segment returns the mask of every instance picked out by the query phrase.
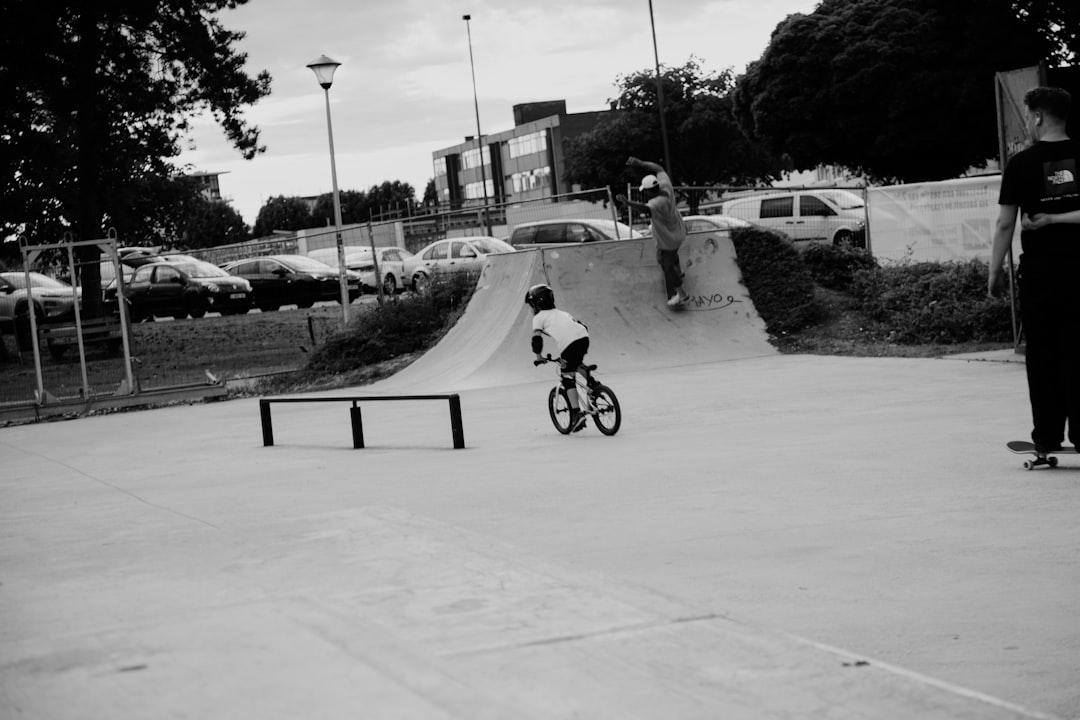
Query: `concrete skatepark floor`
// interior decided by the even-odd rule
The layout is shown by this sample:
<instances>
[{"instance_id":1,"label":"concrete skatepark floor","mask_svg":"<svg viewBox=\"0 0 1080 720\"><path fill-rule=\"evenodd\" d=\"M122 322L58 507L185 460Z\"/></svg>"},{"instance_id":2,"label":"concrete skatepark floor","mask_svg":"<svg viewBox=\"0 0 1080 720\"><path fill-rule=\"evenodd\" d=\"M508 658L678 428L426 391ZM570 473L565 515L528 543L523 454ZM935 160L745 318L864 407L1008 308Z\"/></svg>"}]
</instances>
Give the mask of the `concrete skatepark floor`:
<instances>
[{"instance_id":1,"label":"concrete skatepark floor","mask_svg":"<svg viewBox=\"0 0 1080 720\"><path fill-rule=\"evenodd\" d=\"M635 676L608 678L598 669L656 652L622 647L619 661L562 657L583 676L529 665L532 683L483 663L484 649L535 625L522 619L554 614L571 635L586 615L622 617L675 604L674 616L730 619L734 627L793 634L911 674L924 687L973 702L973 708L874 713L872 704L832 709L837 717L1075 717L1080 714L1080 627L1074 615L1080 592L1080 466L1064 458L1061 469L1026 472L1002 444L1027 432L1023 366L1015 363L777 356L628 373L601 373L623 400L624 428L612 439L591 430L565 438L552 429L543 403L551 376L539 368L535 383L463 392L466 451L451 450L444 402L428 409L383 402L364 410L368 449L352 450L343 409L299 405L275 416L276 447L261 448L256 400L163 409L0 430L4 469L0 507L3 712L8 717L72 717L63 708L82 707L81 717L334 717L363 700L382 717L595 717L635 697L623 717L713 717L723 693L697 695ZM755 712L733 710L725 717L788 717L769 701L812 709L815 696L770 665L717 674L724 663L712 658L707 678L736 677ZM506 577L538 575L570 584L568 608L521 611L521 595L485 616ZM399 670L417 683L403 696L356 676L372 666ZM703 648L686 636L669 641L686 664L732 643ZM481 572L466 592L447 593L448 574ZM428 612L409 612L428 588L439 599ZM464 631L481 617L509 618L473 635ZM772 663L794 650L756 644ZM376 556L364 551L369 534L383 539ZM337 642L333 654L312 640L313 634ZM347 611L361 604L371 626Z\"/></svg>"}]
</instances>

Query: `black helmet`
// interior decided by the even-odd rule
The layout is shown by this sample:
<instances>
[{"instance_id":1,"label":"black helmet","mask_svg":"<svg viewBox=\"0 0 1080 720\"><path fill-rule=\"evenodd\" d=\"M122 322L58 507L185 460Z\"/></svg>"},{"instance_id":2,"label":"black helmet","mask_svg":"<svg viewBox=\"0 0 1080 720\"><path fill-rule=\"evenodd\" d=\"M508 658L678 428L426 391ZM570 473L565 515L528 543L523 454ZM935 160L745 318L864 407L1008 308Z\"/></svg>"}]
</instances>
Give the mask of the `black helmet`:
<instances>
[{"instance_id":1,"label":"black helmet","mask_svg":"<svg viewBox=\"0 0 1080 720\"><path fill-rule=\"evenodd\" d=\"M544 284L539 284L530 288L527 292L525 297L525 301L533 310L535 314L542 310L555 309L555 300L553 290L548 286Z\"/></svg>"}]
</instances>

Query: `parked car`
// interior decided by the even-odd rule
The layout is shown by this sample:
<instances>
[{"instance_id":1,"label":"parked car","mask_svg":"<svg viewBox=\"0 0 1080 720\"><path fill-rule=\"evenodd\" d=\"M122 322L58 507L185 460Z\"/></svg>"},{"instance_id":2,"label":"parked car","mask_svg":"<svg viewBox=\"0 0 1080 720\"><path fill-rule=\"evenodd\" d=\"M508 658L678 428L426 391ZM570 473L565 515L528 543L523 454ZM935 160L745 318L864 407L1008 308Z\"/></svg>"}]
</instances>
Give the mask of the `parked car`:
<instances>
[{"instance_id":1,"label":"parked car","mask_svg":"<svg viewBox=\"0 0 1080 720\"><path fill-rule=\"evenodd\" d=\"M471 236L441 240L429 244L404 262L403 275L412 289L422 292L432 277L442 274L465 273L471 272L479 273L488 255L514 252L515 248L509 244L489 236Z\"/></svg>"},{"instance_id":2,"label":"parked car","mask_svg":"<svg viewBox=\"0 0 1080 720\"><path fill-rule=\"evenodd\" d=\"M251 284L254 295L254 304L264 312L277 310L280 306L294 304L299 308L310 308L318 301L341 301L340 277L338 271L326 264L302 255L269 255L236 260L221 266L228 273L245 279ZM349 302L360 295L359 281L354 280L349 285Z\"/></svg>"},{"instance_id":3,"label":"parked car","mask_svg":"<svg viewBox=\"0 0 1080 720\"><path fill-rule=\"evenodd\" d=\"M683 218L685 228L688 233L713 232L719 230L729 230L736 227L750 227L752 223L739 218L722 215L690 215Z\"/></svg>"},{"instance_id":4,"label":"parked car","mask_svg":"<svg viewBox=\"0 0 1080 720\"><path fill-rule=\"evenodd\" d=\"M20 345L30 340L30 309L32 305L36 321L41 325L69 320L74 317L74 303L77 296L81 297L81 288L77 290L70 285L37 272L29 272L29 285L27 285L27 274L21 271L0 273L0 330L11 331L17 335Z\"/></svg>"},{"instance_id":5,"label":"parked car","mask_svg":"<svg viewBox=\"0 0 1080 720\"><path fill-rule=\"evenodd\" d=\"M168 316L180 319L187 317L200 318L211 310L225 315L246 313L254 304L251 284L247 280L232 275L211 263L192 259L153 262L137 268L124 288L125 297L130 305L130 314L133 321Z\"/></svg>"},{"instance_id":6,"label":"parked car","mask_svg":"<svg viewBox=\"0 0 1080 720\"><path fill-rule=\"evenodd\" d=\"M393 294L404 289L407 284L403 269L405 261L412 257L413 253L405 249L394 246L377 246L375 256L368 247L346 246L346 267L359 274L361 290L373 293L376 289L375 258L378 262L378 269L383 281L383 292ZM337 265L337 248L326 248L309 252L308 256L319 260L336 269Z\"/></svg>"},{"instance_id":7,"label":"parked car","mask_svg":"<svg viewBox=\"0 0 1080 720\"><path fill-rule=\"evenodd\" d=\"M510 236L509 244L516 248L537 245L563 244L619 240L644 237L641 233L633 230L625 224L611 220L597 219L558 219L523 223L516 226Z\"/></svg>"},{"instance_id":8,"label":"parked car","mask_svg":"<svg viewBox=\"0 0 1080 720\"><path fill-rule=\"evenodd\" d=\"M835 245L848 244L864 248L866 241L866 207L862 198L848 191L836 189L823 189L773 193L735 198L724 202L722 206L722 214L740 218L749 222L785 233L796 243L831 243Z\"/></svg>"}]
</instances>

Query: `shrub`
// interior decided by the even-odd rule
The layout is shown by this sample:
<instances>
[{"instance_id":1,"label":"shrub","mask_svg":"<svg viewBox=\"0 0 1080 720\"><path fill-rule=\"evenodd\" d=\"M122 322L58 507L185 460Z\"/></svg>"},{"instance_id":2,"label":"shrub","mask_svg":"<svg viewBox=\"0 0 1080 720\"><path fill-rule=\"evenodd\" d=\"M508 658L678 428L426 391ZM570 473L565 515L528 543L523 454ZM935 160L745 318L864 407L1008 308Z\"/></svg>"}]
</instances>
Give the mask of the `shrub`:
<instances>
[{"instance_id":1,"label":"shrub","mask_svg":"<svg viewBox=\"0 0 1080 720\"><path fill-rule=\"evenodd\" d=\"M367 306L358 317L351 321L347 329L331 337L317 349L309 361L306 369L321 374L341 373L428 348L436 342L454 322L468 301L475 287L477 278L476 274L461 274L435 278L424 293L411 293L389 298L383 304Z\"/></svg>"},{"instance_id":2,"label":"shrub","mask_svg":"<svg viewBox=\"0 0 1080 720\"><path fill-rule=\"evenodd\" d=\"M907 344L978 342L1008 342L1011 338L1011 315L1008 300L987 298L986 293L988 266L980 260L938 263L929 262L902 264L856 271L851 288L866 315L891 329L896 342Z\"/></svg>"},{"instance_id":3,"label":"shrub","mask_svg":"<svg viewBox=\"0 0 1080 720\"><path fill-rule=\"evenodd\" d=\"M785 237L763 228L732 228L732 238L743 279L755 307L771 334L780 335L794 332L817 323L823 315L823 309L814 297L814 281L802 257Z\"/></svg>"},{"instance_id":4,"label":"shrub","mask_svg":"<svg viewBox=\"0 0 1080 720\"><path fill-rule=\"evenodd\" d=\"M838 291L846 291L850 289L856 272L863 270L871 270L878 267L877 261L869 251L845 245L812 244L804 250L802 256L814 280L821 286Z\"/></svg>"}]
</instances>

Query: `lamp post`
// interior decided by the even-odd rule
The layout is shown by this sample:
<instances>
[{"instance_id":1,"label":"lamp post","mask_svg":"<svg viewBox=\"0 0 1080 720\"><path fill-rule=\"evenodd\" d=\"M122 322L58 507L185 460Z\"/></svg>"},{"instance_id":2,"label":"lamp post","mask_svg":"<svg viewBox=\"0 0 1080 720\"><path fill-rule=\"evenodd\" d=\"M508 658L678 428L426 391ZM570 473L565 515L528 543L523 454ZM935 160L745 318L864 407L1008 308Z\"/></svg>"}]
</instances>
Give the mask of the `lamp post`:
<instances>
[{"instance_id":1,"label":"lamp post","mask_svg":"<svg viewBox=\"0 0 1080 720\"><path fill-rule=\"evenodd\" d=\"M307 65L315 73L317 80L325 92L326 111L332 179L333 198L340 291L340 298L343 316L343 325L347 325L349 318L349 296L348 281L342 233L342 222L339 192L336 173L336 167L329 96L329 92L335 71L341 64L322 54Z\"/></svg>"},{"instance_id":2,"label":"lamp post","mask_svg":"<svg viewBox=\"0 0 1080 720\"><path fill-rule=\"evenodd\" d=\"M664 111L663 95L657 46L652 0L649 0L649 6L650 22L652 30L652 37L654 49L654 57L656 72L655 78L662 139L664 151L664 167L670 178L674 176L671 164Z\"/></svg>"},{"instance_id":3,"label":"lamp post","mask_svg":"<svg viewBox=\"0 0 1080 720\"><path fill-rule=\"evenodd\" d=\"M474 100L474 106L477 129L477 145L481 175L481 181L484 205L484 223L488 235L492 234L490 219L488 212L488 195L486 189L486 175L483 158L483 145L478 105L472 45L471 41L470 14L466 14L461 17L466 22L468 39L470 62Z\"/></svg>"}]
</instances>

